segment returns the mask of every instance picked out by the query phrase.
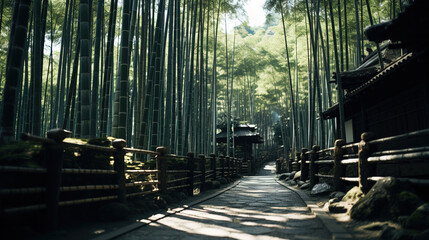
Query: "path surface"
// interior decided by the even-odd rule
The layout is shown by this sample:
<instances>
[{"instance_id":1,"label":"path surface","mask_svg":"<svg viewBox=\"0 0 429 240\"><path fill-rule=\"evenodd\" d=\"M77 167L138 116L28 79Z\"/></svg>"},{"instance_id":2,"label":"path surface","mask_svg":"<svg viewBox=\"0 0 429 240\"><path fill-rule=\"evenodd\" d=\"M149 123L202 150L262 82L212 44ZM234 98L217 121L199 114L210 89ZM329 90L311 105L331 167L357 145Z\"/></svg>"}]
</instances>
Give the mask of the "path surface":
<instances>
[{"instance_id":1,"label":"path surface","mask_svg":"<svg viewBox=\"0 0 429 240\"><path fill-rule=\"evenodd\" d=\"M154 239L158 240L171 239L179 240L208 239L243 239L247 240L258 239L330 239L330 235L323 225L308 209L305 204L296 193L276 183L273 178L274 164L269 164L256 176L244 177L236 187L218 196L193 207L157 221L120 237L121 240L126 240Z\"/></svg>"}]
</instances>

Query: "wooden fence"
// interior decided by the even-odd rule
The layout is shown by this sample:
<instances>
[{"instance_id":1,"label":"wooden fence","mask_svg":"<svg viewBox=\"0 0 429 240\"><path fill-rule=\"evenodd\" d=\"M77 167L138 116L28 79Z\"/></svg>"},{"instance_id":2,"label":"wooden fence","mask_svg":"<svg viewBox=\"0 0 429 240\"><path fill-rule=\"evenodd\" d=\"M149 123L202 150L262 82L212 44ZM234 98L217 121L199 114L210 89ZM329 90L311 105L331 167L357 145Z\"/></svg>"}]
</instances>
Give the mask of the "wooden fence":
<instances>
[{"instance_id":1,"label":"wooden fence","mask_svg":"<svg viewBox=\"0 0 429 240\"><path fill-rule=\"evenodd\" d=\"M330 179L333 185L334 190L339 191L345 191L345 184L358 184L363 192L367 193L375 182L386 177L396 177L408 181L413 184L422 185L429 185L429 129L422 130L385 138L375 139L373 134L368 132L361 135L361 141L357 143L347 144L341 139L335 141L335 146L333 147L321 150L319 146L313 146L311 150L304 149L297 155L295 159L290 159L287 164L290 171L293 169L301 171L300 181L310 180L311 187L318 183L321 178ZM324 168L324 174L320 173L320 168Z\"/></svg>"},{"instance_id":2,"label":"wooden fence","mask_svg":"<svg viewBox=\"0 0 429 240\"><path fill-rule=\"evenodd\" d=\"M60 129L55 129L48 132L48 138L42 138L29 135L23 135L23 139L42 142L45 154L46 168L36 168L9 166L0 166L0 173L4 176L8 174L14 174L19 176L23 174L44 175L46 180L35 186L31 183L29 187L21 183L17 186L13 183L2 184L0 191L1 216L39 210L45 210L48 228L55 228L58 223L58 214L60 207L111 200L125 202L127 198L157 193L163 194L179 189L185 190L189 195L194 195L194 188L199 187L203 192L207 181L213 181L222 178L233 178L240 174L248 174L251 163L240 159L213 155L208 156L202 155L195 156L191 152L184 156L168 154L166 147L159 147L154 151L130 148L126 148L126 141L122 139L116 139L112 142L113 148L95 145L66 142L65 139L71 136L71 132ZM113 158L113 170L99 169L63 168L63 157L66 147L72 147L89 150L93 152L102 153ZM126 169L125 158L127 153L147 155L156 159L156 166L152 169ZM89 185L85 182L80 181L80 185L75 184L83 176L105 176L101 182ZM168 162L172 160L180 160L186 163L181 169L171 169ZM16 201L16 199L31 198L34 194L43 195L43 197L36 198L32 201ZM143 180L137 180L136 176L151 176ZM72 194L86 192L89 197L83 199L81 194ZM63 179L68 178L67 184Z\"/></svg>"}]
</instances>

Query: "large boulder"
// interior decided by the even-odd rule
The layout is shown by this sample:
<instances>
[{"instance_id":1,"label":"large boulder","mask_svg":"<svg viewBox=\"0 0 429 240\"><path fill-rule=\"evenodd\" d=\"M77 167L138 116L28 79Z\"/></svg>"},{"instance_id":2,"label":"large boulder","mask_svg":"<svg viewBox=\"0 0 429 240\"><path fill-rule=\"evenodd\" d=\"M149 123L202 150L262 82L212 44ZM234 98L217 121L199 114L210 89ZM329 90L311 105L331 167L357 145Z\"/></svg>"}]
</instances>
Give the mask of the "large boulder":
<instances>
[{"instance_id":1,"label":"large boulder","mask_svg":"<svg viewBox=\"0 0 429 240\"><path fill-rule=\"evenodd\" d=\"M425 203L417 208L406 221L406 228L419 229L429 229L429 203Z\"/></svg>"},{"instance_id":2,"label":"large boulder","mask_svg":"<svg viewBox=\"0 0 429 240\"><path fill-rule=\"evenodd\" d=\"M389 177L378 181L377 182L364 197L357 201L350 211L351 218L360 220L377 219L395 219L401 215L406 215L411 213L418 205L415 205L421 202L416 195L409 191L410 187L410 183L406 181L401 181L393 177Z\"/></svg>"}]
</instances>

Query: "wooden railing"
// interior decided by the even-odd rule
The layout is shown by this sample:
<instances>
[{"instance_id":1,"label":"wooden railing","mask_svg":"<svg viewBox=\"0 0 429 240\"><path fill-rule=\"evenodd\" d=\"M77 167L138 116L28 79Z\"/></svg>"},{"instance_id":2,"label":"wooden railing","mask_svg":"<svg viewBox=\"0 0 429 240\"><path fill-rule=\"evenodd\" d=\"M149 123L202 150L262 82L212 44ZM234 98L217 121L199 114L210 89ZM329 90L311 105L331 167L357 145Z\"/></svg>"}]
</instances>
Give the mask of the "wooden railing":
<instances>
[{"instance_id":1,"label":"wooden railing","mask_svg":"<svg viewBox=\"0 0 429 240\"><path fill-rule=\"evenodd\" d=\"M333 188L337 191L344 191L346 184L358 184L361 189L364 193L368 192L372 186L376 181L390 176L400 178L414 184L425 185L429 185L429 129L422 130L385 138L375 139L372 133L363 133L361 136L361 141L357 143L347 144L341 139L335 141L335 146L333 147L321 150L319 146L313 146L311 150L306 149L302 149L301 153L296 155L295 159L290 160L289 169L301 170L301 175L300 180L305 181L309 179L311 187L318 183L320 178L327 178L333 184ZM324 174L319 173L321 168L325 169Z\"/></svg>"},{"instance_id":2,"label":"wooden railing","mask_svg":"<svg viewBox=\"0 0 429 240\"><path fill-rule=\"evenodd\" d=\"M23 135L23 139L42 143L45 155L46 168L36 168L9 166L0 166L0 172L3 176L9 174L44 174L47 178L41 184L26 186L5 183L0 190L1 215L5 215L38 210L44 210L48 228L55 228L58 222L59 207L110 200L125 202L127 198L157 193L164 194L179 189L185 190L189 195L194 195L194 188L199 187L203 192L207 181L213 181L222 178L233 178L240 174L247 174L251 163L240 159L221 156L217 157L213 153L209 156L201 155L195 156L191 152L184 156L168 154L166 147L159 147L154 151L130 148L126 148L126 141L122 139L115 139L112 143L113 147L107 147L95 145L68 142L63 140L71 136L71 132L60 129L55 129L48 132L48 138L42 138L29 135ZM91 150L93 152L103 153L113 157L113 169L96 169L62 168L64 151L68 147ZM156 159L156 166L152 169L126 169L125 157L127 153L147 155ZM80 176L103 176L102 180L95 184L76 184L74 180L78 180ZM180 160L186 164L179 169L174 169L168 164L168 160ZM43 196L29 201L15 201L15 199L22 199L35 194ZM151 176L143 181L133 180L133 176ZM67 177L67 185L63 180ZM72 194L77 192L88 194ZM89 196L82 199L82 195Z\"/></svg>"}]
</instances>

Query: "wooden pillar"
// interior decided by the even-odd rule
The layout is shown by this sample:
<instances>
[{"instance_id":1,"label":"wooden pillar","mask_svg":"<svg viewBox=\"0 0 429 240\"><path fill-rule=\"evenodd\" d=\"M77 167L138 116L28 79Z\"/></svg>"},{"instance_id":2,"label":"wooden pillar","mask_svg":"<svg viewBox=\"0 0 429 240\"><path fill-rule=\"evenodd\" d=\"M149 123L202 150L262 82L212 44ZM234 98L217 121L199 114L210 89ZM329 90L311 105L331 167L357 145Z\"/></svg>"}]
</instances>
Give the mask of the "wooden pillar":
<instances>
[{"instance_id":1,"label":"wooden pillar","mask_svg":"<svg viewBox=\"0 0 429 240\"><path fill-rule=\"evenodd\" d=\"M217 171L216 167L217 169L216 162L216 156L213 152L212 154L210 154L211 169L213 170L213 180L216 180L217 178Z\"/></svg>"},{"instance_id":2,"label":"wooden pillar","mask_svg":"<svg viewBox=\"0 0 429 240\"><path fill-rule=\"evenodd\" d=\"M161 146L156 148L156 152L158 153L156 157L156 162L158 173L158 179L159 183L158 184L160 192L164 194L167 192L167 175L166 156L167 151L166 147Z\"/></svg>"},{"instance_id":3,"label":"wooden pillar","mask_svg":"<svg viewBox=\"0 0 429 240\"><path fill-rule=\"evenodd\" d=\"M319 178L315 175L319 173L319 165L314 162L318 161L319 157L320 146L316 145L315 144L312 148L312 150L310 156L310 184L311 188L316 184L319 182Z\"/></svg>"},{"instance_id":4,"label":"wooden pillar","mask_svg":"<svg viewBox=\"0 0 429 240\"><path fill-rule=\"evenodd\" d=\"M373 134L368 132L366 132L361 134L361 141L359 142L358 149L358 155L359 159L358 166L359 182L359 186L362 192L366 194L370 189L372 186L372 182L371 182L367 179L374 174L375 169L372 164L368 162L368 158L372 154L373 150L373 148L369 142L373 139Z\"/></svg>"},{"instance_id":5,"label":"wooden pillar","mask_svg":"<svg viewBox=\"0 0 429 240\"><path fill-rule=\"evenodd\" d=\"M61 174L63 162L63 156L64 148L61 142L66 138L71 136L71 132L66 130L60 129L54 129L49 131L48 131L47 135L49 139L53 140L53 142L47 143L45 145L46 153L47 183L46 202L47 206L46 217L46 226L47 230L55 229L58 225L58 213L60 193L60 188L62 180L62 174Z\"/></svg>"},{"instance_id":6,"label":"wooden pillar","mask_svg":"<svg viewBox=\"0 0 429 240\"><path fill-rule=\"evenodd\" d=\"M308 150L307 148L303 148L301 151L301 175L300 180L302 181L306 181L308 178L309 168L309 164L305 162L308 160Z\"/></svg>"},{"instance_id":7,"label":"wooden pillar","mask_svg":"<svg viewBox=\"0 0 429 240\"><path fill-rule=\"evenodd\" d=\"M126 202L126 198L125 177L125 165L124 160L125 152L124 148L126 147L126 141L123 139L115 139L112 143L113 146L116 150L114 154L114 169L117 173L117 180L118 188L117 193L119 202L124 203Z\"/></svg>"},{"instance_id":8,"label":"wooden pillar","mask_svg":"<svg viewBox=\"0 0 429 240\"><path fill-rule=\"evenodd\" d=\"M333 183L335 192L336 191L344 191L344 185L342 180L341 177L344 177L345 173L345 167L341 162L343 158L344 152L345 151L341 148L345 145L345 141L343 139L339 139L335 141L334 154L334 181Z\"/></svg>"},{"instance_id":9,"label":"wooden pillar","mask_svg":"<svg viewBox=\"0 0 429 240\"><path fill-rule=\"evenodd\" d=\"M203 191L205 190L206 174L206 163L205 165L206 161L205 156L204 154L201 154L197 157L199 157L201 169L201 185L200 190Z\"/></svg>"},{"instance_id":10,"label":"wooden pillar","mask_svg":"<svg viewBox=\"0 0 429 240\"><path fill-rule=\"evenodd\" d=\"M190 152L187 153L188 167L188 171L189 169L188 176L188 186L189 184L187 191L189 196L193 196L194 182L194 153Z\"/></svg>"}]
</instances>

